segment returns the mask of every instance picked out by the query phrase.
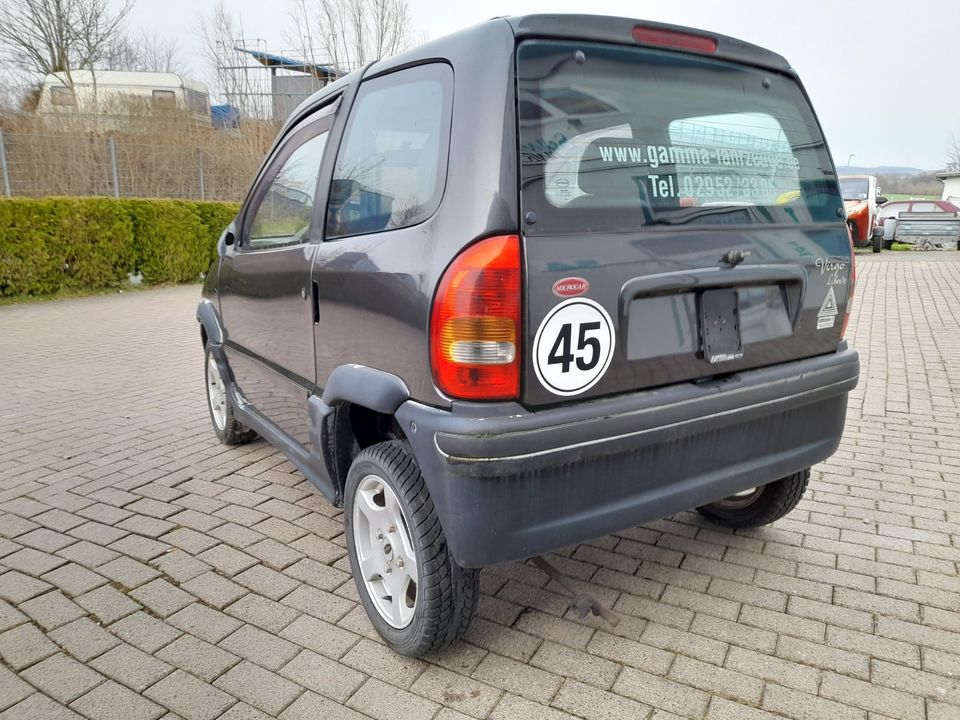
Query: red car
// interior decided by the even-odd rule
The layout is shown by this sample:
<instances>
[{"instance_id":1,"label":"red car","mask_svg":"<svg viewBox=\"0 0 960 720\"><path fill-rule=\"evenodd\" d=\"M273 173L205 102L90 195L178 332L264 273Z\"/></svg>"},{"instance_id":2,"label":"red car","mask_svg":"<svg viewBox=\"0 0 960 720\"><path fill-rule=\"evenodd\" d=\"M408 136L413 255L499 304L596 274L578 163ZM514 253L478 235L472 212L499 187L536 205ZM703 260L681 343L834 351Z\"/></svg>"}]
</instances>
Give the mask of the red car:
<instances>
[{"instance_id":1,"label":"red car","mask_svg":"<svg viewBox=\"0 0 960 720\"><path fill-rule=\"evenodd\" d=\"M839 180L846 212L846 220L856 247L867 247L874 241L874 251L879 253L880 245L873 238L873 229L878 226L878 206L887 202L886 198L881 196L876 177L871 175L840 175Z\"/></svg>"}]
</instances>

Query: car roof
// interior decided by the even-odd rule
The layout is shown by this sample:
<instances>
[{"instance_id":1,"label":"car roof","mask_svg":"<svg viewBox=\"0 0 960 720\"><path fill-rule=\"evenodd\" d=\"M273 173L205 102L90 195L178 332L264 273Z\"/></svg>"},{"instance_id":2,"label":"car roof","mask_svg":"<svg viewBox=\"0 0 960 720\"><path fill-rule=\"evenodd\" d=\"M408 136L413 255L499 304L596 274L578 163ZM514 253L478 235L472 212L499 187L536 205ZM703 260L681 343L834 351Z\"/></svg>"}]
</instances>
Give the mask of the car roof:
<instances>
[{"instance_id":1,"label":"car roof","mask_svg":"<svg viewBox=\"0 0 960 720\"><path fill-rule=\"evenodd\" d=\"M321 89L298 106L287 121L284 131L332 94L349 84L394 70L432 60L450 60L457 58L464 62L464 47L483 46L483 38L509 33L519 39L538 37L616 43L634 46L639 44L633 39L632 30L637 26L678 33L686 33L714 38L717 43L717 52L705 56L742 63L789 74L795 76L794 70L781 55L752 44L727 36L692 28L631 18L595 15L559 14L536 14L524 16L497 17L420 45L400 54L376 61L352 73Z\"/></svg>"}]
</instances>

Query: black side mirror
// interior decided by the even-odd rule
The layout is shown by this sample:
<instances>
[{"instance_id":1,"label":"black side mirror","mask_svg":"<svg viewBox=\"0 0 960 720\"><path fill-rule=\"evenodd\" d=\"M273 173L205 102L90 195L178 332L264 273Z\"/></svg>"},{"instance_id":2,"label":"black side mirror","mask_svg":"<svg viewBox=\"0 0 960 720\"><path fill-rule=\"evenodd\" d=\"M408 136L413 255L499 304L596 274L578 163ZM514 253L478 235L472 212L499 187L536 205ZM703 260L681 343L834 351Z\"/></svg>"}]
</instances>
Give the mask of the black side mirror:
<instances>
[{"instance_id":1,"label":"black side mirror","mask_svg":"<svg viewBox=\"0 0 960 720\"><path fill-rule=\"evenodd\" d=\"M882 205L888 202L888 198L881 196L878 195L876 198L876 204L878 205Z\"/></svg>"},{"instance_id":2,"label":"black side mirror","mask_svg":"<svg viewBox=\"0 0 960 720\"><path fill-rule=\"evenodd\" d=\"M223 243L225 246L229 246L233 245L235 241L235 237L232 231L226 230L222 237Z\"/></svg>"}]
</instances>

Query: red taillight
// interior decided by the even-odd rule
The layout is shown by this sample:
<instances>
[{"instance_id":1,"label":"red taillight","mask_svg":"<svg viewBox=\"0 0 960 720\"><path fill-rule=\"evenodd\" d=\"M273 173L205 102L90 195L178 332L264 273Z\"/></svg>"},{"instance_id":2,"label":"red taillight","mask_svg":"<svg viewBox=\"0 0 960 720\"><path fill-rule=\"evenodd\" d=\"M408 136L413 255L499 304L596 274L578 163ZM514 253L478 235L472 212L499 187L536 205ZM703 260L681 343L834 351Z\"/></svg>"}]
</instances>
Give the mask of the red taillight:
<instances>
[{"instance_id":1,"label":"red taillight","mask_svg":"<svg viewBox=\"0 0 960 720\"><path fill-rule=\"evenodd\" d=\"M851 270L849 289L847 295L845 311L841 328L841 339L845 338L851 312L856 282L856 262L854 250L854 244L852 232L848 224L847 229L850 246Z\"/></svg>"},{"instance_id":2,"label":"red taillight","mask_svg":"<svg viewBox=\"0 0 960 720\"><path fill-rule=\"evenodd\" d=\"M434 379L439 389L451 398L492 400L517 398L520 389L521 283L520 241L517 235L487 238L467 248L452 262L443 275L433 304L430 330L431 362Z\"/></svg>"},{"instance_id":3,"label":"red taillight","mask_svg":"<svg viewBox=\"0 0 960 720\"><path fill-rule=\"evenodd\" d=\"M717 42L715 38L696 34L643 26L635 26L632 31L633 38L636 42L646 45L665 47L707 53L717 53Z\"/></svg>"}]
</instances>

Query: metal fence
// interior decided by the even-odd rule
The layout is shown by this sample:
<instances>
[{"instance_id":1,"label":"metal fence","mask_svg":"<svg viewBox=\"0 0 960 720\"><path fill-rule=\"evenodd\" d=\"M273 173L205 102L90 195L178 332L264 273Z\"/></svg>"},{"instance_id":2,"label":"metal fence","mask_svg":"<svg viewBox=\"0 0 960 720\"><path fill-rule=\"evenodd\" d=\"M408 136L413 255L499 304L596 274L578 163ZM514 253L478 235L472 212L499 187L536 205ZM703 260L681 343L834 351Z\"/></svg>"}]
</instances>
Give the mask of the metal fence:
<instances>
[{"instance_id":1,"label":"metal fence","mask_svg":"<svg viewBox=\"0 0 960 720\"><path fill-rule=\"evenodd\" d=\"M161 136L147 134L130 136L0 130L0 193L7 197L80 196L144 197L236 201L242 198L272 139L275 128L258 128L256 132L245 133L210 130L185 134L172 133Z\"/></svg>"}]
</instances>

